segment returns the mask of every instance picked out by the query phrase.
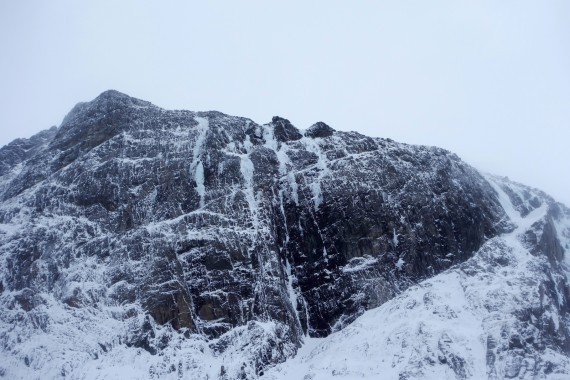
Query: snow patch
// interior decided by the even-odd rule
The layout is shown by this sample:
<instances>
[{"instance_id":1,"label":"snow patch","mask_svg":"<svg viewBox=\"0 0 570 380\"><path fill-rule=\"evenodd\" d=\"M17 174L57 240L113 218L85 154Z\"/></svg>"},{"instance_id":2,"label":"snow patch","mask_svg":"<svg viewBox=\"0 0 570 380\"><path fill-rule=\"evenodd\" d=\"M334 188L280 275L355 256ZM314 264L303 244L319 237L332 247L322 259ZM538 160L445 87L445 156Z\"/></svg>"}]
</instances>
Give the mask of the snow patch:
<instances>
[{"instance_id":1,"label":"snow patch","mask_svg":"<svg viewBox=\"0 0 570 380\"><path fill-rule=\"evenodd\" d=\"M396 230L394 227L393 232L392 242L395 248L396 247L397 247L399 243L398 236L397 232L396 234Z\"/></svg>"},{"instance_id":2,"label":"snow patch","mask_svg":"<svg viewBox=\"0 0 570 380\"><path fill-rule=\"evenodd\" d=\"M397 269L401 271L401 269L402 271L405 264L405 261L401 258L399 258L396 264L395 263Z\"/></svg>"},{"instance_id":3,"label":"snow patch","mask_svg":"<svg viewBox=\"0 0 570 380\"><path fill-rule=\"evenodd\" d=\"M377 263L378 259L367 255L363 257L357 257L350 260L347 265L342 268L342 273L348 273L360 271L366 269L371 266Z\"/></svg>"}]
</instances>

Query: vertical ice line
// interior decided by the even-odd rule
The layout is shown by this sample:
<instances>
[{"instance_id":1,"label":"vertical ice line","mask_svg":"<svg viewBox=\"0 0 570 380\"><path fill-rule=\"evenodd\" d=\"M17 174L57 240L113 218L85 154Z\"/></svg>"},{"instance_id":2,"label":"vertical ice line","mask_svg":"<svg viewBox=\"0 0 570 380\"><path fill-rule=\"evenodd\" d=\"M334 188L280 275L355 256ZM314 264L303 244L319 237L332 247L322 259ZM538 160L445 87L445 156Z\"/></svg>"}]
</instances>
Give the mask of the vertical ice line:
<instances>
[{"instance_id":1,"label":"vertical ice line","mask_svg":"<svg viewBox=\"0 0 570 380\"><path fill-rule=\"evenodd\" d=\"M279 164L278 168L280 177L286 177L286 178L290 188L291 197L297 206L299 204L298 195L298 185L297 185L294 173L291 168L291 162L287 153L289 149L287 142L279 143L275 137L273 127L270 125L263 125L263 137L265 141L264 147L271 149L275 152Z\"/></svg>"},{"instance_id":2,"label":"vertical ice line","mask_svg":"<svg viewBox=\"0 0 570 380\"><path fill-rule=\"evenodd\" d=\"M249 206L250 211L252 215L254 227L259 227L258 216L258 206L255 197L253 176L254 172L254 166L248 154L243 154L245 155L240 155L240 171L242 175L244 182L244 193Z\"/></svg>"},{"instance_id":3,"label":"vertical ice line","mask_svg":"<svg viewBox=\"0 0 570 380\"><path fill-rule=\"evenodd\" d=\"M196 190L198 193L200 197L200 208L203 208L205 205L205 200L204 202L205 195L204 174L204 170L202 162L200 161L197 165L195 170L195 174Z\"/></svg>"},{"instance_id":4,"label":"vertical ice line","mask_svg":"<svg viewBox=\"0 0 570 380\"><path fill-rule=\"evenodd\" d=\"M197 125L198 135L193 150L192 162L190 166L190 173L194 175L196 186L195 188L200 197L200 208L205 207L205 195L204 172L204 168L200 158L203 145L204 144L209 127L209 122L207 118L199 117L195 117L194 120L199 124Z\"/></svg>"},{"instance_id":5,"label":"vertical ice line","mask_svg":"<svg viewBox=\"0 0 570 380\"><path fill-rule=\"evenodd\" d=\"M306 328L307 328L306 332L306 336L310 336L311 329L310 325L310 321L309 308L308 304L305 298L303 297L301 297L301 298L303 302L303 306L305 310Z\"/></svg>"},{"instance_id":6,"label":"vertical ice line","mask_svg":"<svg viewBox=\"0 0 570 380\"><path fill-rule=\"evenodd\" d=\"M318 160L315 166L318 170L317 178L313 179L313 181L308 185L313 195L314 208L317 210L323 201L322 191L321 186L321 182L324 177L329 174L329 171L327 163L328 160L326 156L322 151L318 142L319 139L315 139L311 138L303 137L302 140L307 150L308 151L313 153L317 156Z\"/></svg>"},{"instance_id":7,"label":"vertical ice line","mask_svg":"<svg viewBox=\"0 0 570 380\"><path fill-rule=\"evenodd\" d=\"M291 266L288 260L286 258L285 264L285 268L288 281L287 282L287 287L289 295L289 298L293 308L294 314L298 324L302 328L300 317L298 310L298 297L293 287L293 279L294 277L292 273Z\"/></svg>"}]
</instances>

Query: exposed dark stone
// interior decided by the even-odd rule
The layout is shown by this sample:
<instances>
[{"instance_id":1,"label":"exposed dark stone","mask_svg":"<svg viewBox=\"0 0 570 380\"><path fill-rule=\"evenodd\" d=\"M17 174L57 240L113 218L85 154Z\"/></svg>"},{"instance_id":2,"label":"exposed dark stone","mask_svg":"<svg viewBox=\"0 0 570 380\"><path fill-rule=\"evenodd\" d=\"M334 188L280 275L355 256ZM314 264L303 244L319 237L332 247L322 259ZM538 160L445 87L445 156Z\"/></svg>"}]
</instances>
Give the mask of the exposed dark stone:
<instances>
[{"instance_id":1,"label":"exposed dark stone","mask_svg":"<svg viewBox=\"0 0 570 380\"><path fill-rule=\"evenodd\" d=\"M520 336L515 334L516 335L511 336L509 343L509 349L520 349L524 348L524 345L522 341Z\"/></svg>"},{"instance_id":2,"label":"exposed dark stone","mask_svg":"<svg viewBox=\"0 0 570 380\"><path fill-rule=\"evenodd\" d=\"M144 320L141 326L129 336L126 342L126 346L141 348L153 355L157 354L158 351L155 344L156 335L151 321L147 316Z\"/></svg>"},{"instance_id":3,"label":"exposed dark stone","mask_svg":"<svg viewBox=\"0 0 570 380\"><path fill-rule=\"evenodd\" d=\"M298 140L302 138L302 136L298 129L291 124L289 120L276 116L272 117L272 123L274 127L274 134L277 140L281 142L293 141Z\"/></svg>"},{"instance_id":4,"label":"exposed dark stone","mask_svg":"<svg viewBox=\"0 0 570 380\"><path fill-rule=\"evenodd\" d=\"M313 138L323 138L331 136L334 134L335 130L326 124L322 122L317 122L306 130L305 132L305 136Z\"/></svg>"},{"instance_id":5,"label":"exposed dark stone","mask_svg":"<svg viewBox=\"0 0 570 380\"><path fill-rule=\"evenodd\" d=\"M564 255L564 250L561 245L558 239L557 234L556 228L554 225L553 219L550 217L546 219L546 223L542 230L541 239L538 245L538 249L548 257L553 265L555 265L563 259Z\"/></svg>"},{"instance_id":6,"label":"exposed dark stone","mask_svg":"<svg viewBox=\"0 0 570 380\"><path fill-rule=\"evenodd\" d=\"M0 276L0 293L16 307L31 313L42 301L38 294L47 294L70 311L114 304L132 310L116 318L133 318L133 331L123 342L157 355L171 337L155 333L162 328L175 335L202 334L207 338L219 338L212 347L222 353L234 337L244 331L260 341L255 362L248 368L258 374L268 365L287 359L301 343L304 334L323 337L347 325L368 309L379 306L414 284L470 259L490 238L513 229L491 185L475 170L461 161L456 155L438 148L407 145L350 132L337 132L322 122L314 124L302 135L288 120L275 116L268 125L258 125L247 119L212 112L167 111L111 90L91 102L77 105L60 126L26 140L17 140L0 150L0 199L6 201L0 209L0 224L19 226L14 232L0 232L0 253L7 272ZM536 285L545 304L516 316L529 332L507 337L503 346L515 351L548 344L564 351L570 347L567 328L556 329L555 321L546 319L549 309L569 313L569 290L563 278L554 276ZM548 257L550 266L557 267L564 254L553 221L566 209L551 207L551 218L534 226L524 239L534 254ZM467 377L466 361L451 352L449 337L441 337L438 356L459 378ZM522 216L541 206L543 201L528 191L505 189ZM487 366L494 365L500 348L491 337L487 342ZM510 256L495 256L485 251L491 264L499 269L512 263ZM269 321L277 323L272 337L256 322ZM465 267L462 272L475 277L478 268ZM547 303L561 294L565 300L556 305ZM544 336L535 340L532 329L540 329Z\"/></svg>"},{"instance_id":7,"label":"exposed dark stone","mask_svg":"<svg viewBox=\"0 0 570 380\"><path fill-rule=\"evenodd\" d=\"M107 263L110 283L115 285L108 295L71 289L61 301L78 308L108 298L122 302L140 302L156 323L194 330L198 319L201 329L215 336L258 317L271 317L289 326L298 340L303 331L321 337L353 320L366 309L382 304L403 288L466 259L489 237L501 232L503 214L490 187L478 173L442 149L407 146L354 133L338 133L340 145L319 139L318 151L302 142L300 133L288 120L275 116L269 125L259 126L249 120L212 112L167 111L111 90L91 102L76 105L58 129L29 140L44 143L23 165L25 169L4 187L3 198L13 197L49 177L27 201L43 219L56 215L72 215L76 221L59 229L63 236L38 229L30 239L17 241L8 260L10 288L53 286L61 271L83 257L95 256ZM303 297L304 303L290 304L284 265L290 266L296 292ZM286 164L266 142L268 127L279 144L288 144ZM310 137L328 137L335 130L319 122L307 130ZM50 271L33 271L33 264L41 255ZM406 264L397 272L392 269L405 254ZM357 266L357 259L370 263L355 271L346 268ZM8 222L12 216L5 214L0 221ZM78 237L64 242L61 236ZM51 254L55 246L60 246L55 257ZM211 330L208 321L219 321Z\"/></svg>"},{"instance_id":8,"label":"exposed dark stone","mask_svg":"<svg viewBox=\"0 0 570 380\"><path fill-rule=\"evenodd\" d=\"M36 305L38 303L36 302L34 293L31 289L27 288L23 289L14 296L14 299L21 308L25 311L29 311L33 309Z\"/></svg>"},{"instance_id":9,"label":"exposed dark stone","mask_svg":"<svg viewBox=\"0 0 570 380\"><path fill-rule=\"evenodd\" d=\"M53 126L52 128L41 132L28 139L20 138L0 148L0 177L9 173L14 167L37 154L47 144L53 139L57 132L57 127Z\"/></svg>"}]
</instances>

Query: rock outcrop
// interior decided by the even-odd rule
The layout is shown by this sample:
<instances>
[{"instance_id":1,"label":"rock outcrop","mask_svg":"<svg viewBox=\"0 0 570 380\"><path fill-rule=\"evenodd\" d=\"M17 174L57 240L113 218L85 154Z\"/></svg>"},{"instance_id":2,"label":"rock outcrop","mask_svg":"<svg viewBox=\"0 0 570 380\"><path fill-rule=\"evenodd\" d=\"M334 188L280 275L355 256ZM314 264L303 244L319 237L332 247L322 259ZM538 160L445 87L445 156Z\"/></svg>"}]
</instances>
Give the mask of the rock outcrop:
<instances>
[{"instance_id":1,"label":"rock outcrop","mask_svg":"<svg viewBox=\"0 0 570 380\"><path fill-rule=\"evenodd\" d=\"M59 126L26 140L22 138L0 149L0 310L0 346L11 359L0 370L10 374L11 368L33 371L55 366L63 374L76 377L79 365L120 350L141 349L152 356L189 344L218 358L233 356L238 342L259 340L259 345L241 347L244 362L224 367L226 375L257 377L268 366L292 357L306 336L323 337L346 326L367 310L382 305L412 285L470 259L488 240L513 229L493 187L484 177L453 154L439 148L408 145L351 132L339 132L320 122L302 133L287 120L276 116L268 125L258 125L248 119L211 112L167 111L115 91L107 91L91 102L78 104ZM73 349L84 354L74 362L48 363L51 345L33 346L32 337L40 332L49 336L63 319L69 321L69 329L104 335ZM555 214L525 240L555 265L565 255L555 225ZM181 362L148 371L156 374L185 373ZM518 199L522 211L538 207L539 199ZM567 286L564 278L556 278L558 286ZM89 319L95 326L82 325Z\"/></svg>"}]
</instances>

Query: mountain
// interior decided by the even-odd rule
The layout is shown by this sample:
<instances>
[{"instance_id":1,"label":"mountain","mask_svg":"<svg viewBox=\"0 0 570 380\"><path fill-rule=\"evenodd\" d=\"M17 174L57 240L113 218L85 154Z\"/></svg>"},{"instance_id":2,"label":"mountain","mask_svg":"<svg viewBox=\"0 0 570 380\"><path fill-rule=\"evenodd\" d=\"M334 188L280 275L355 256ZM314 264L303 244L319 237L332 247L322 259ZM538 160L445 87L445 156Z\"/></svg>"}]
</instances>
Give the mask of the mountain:
<instances>
[{"instance_id":1,"label":"mountain","mask_svg":"<svg viewBox=\"0 0 570 380\"><path fill-rule=\"evenodd\" d=\"M320 121L302 132L281 116L264 125L216 112L169 111L115 91L106 91L93 101L76 105L60 125L28 139L19 139L0 149L0 376L11 379L58 378L85 379L187 379L326 378L375 378L389 372L391 378L566 378L570 372L569 293L566 254L570 247L570 210L540 191L496 177L484 176L451 153L439 148L408 145L333 129Z\"/></svg>"},{"instance_id":2,"label":"mountain","mask_svg":"<svg viewBox=\"0 0 570 380\"><path fill-rule=\"evenodd\" d=\"M343 379L564 379L570 378L570 361L568 355L568 318L567 267L570 262L565 258L553 231L561 231L565 251L570 245L570 214L542 193L495 177L489 177L513 226L514 230L488 240L472 258L410 288L378 308L366 312L348 327L323 339L309 339L295 358L271 369L267 379L329 379L337 376ZM541 200L533 206L525 201Z\"/></svg>"}]
</instances>

